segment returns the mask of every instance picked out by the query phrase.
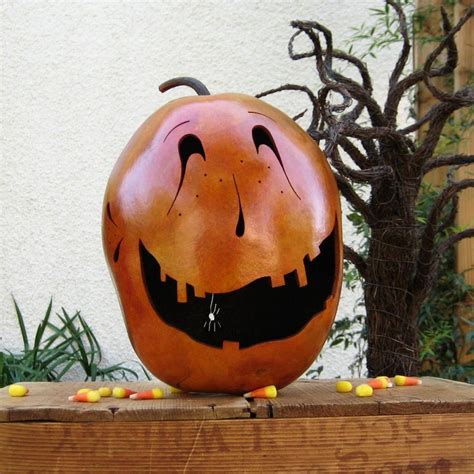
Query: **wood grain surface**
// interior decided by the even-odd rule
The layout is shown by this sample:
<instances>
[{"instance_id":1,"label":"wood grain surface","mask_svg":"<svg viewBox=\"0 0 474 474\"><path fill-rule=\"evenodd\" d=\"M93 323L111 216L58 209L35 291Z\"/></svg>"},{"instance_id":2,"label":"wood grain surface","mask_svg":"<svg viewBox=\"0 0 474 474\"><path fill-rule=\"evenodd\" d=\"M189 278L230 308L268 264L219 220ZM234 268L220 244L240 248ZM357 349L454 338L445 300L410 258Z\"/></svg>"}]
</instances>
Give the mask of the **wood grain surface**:
<instances>
[{"instance_id":1,"label":"wood grain surface","mask_svg":"<svg viewBox=\"0 0 474 474\"><path fill-rule=\"evenodd\" d=\"M129 399L116 399L112 397L103 398L97 403L81 403L68 401L68 396L76 393L78 389L86 387L95 388L102 386L116 386L127 387L136 391L146 390L161 385L153 382L113 383L99 382L64 382L58 383L35 382L23 384L29 388L28 396L21 398L13 398L8 396L6 388L0 390L0 422L27 421L95 422L102 421L149 421L195 419L250 418L249 403L242 397L220 394L168 394L165 399L138 401Z\"/></svg>"},{"instance_id":2,"label":"wood grain surface","mask_svg":"<svg viewBox=\"0 0 474 474\"><path fill-rule=\"evenodd\" d=\"M280 391L279 396L273 400L254 400L252 404L252 411L256 413L256 418L283 418L325 416L357 416L368 415L454 413L474 413L474 386L458 382L430 377L424 377L422 385L409 387L395 387L384 390L375 390L373 397L359 398L352 393L335 393L335 380L307 381L300 381ZM353 386L364 382L368 379L354 379Z\"/></svg>"},{"instance_id":3,"label":"wood grain surface","mask_svg":"<svg viewBox=\"0 0 474 474\"><path fill-rule=\"evenodd\" d=\"M149 422L45 423L0 423L0 448L2 467L1 472L121 472L125 473L146 472L326 472L433 473L474 473L474 414L399 415L275 419L197 420Z\"/></svg>"},{"instance_id":4,"label":"wood grain surface","mask_svg":"<svg viewBox=\"0 0 474 474\"><path fill-rule=\"evenodd\" d=\"M442 379L425 377L422 385L413 387L394 387L390 389L374 391L374 396L367 398L358 398L352 393L340 394L335 391L335 380L298 381L280 391L275 400L246 400L242 397L221 394L185 394L168 395L164 400L136 401L125 399L104 398L97 404L69 402L67 397L83 387L116 386L127 386L135 390L145 390L157 384L152 382L127 383L77 382L48 383L44 382L24 383L30 390L29 395L23 398L13 398L8 396L6 388L0 390L0 422L31 421L93 422L120 421L199 420L246 418L286 418L352 416L369 416L399 414L474 413L474 386ZM366 379L352 380L354 386Z\"/></svg>"},{"instance_id":5,"label":"wood grain surface","mask_svg":"<svg viewBox=\"0 0 474 474\"><path fill-rule=\"evenodd\" d=\"M31 391L25 398L10 398L6 389L0 390L0 454L0 473L27 472L258 472L318 472L441 473L474 472L474 387L466 384L433 378L424 378L422 386L402 387L376 391L372 398L356 398L353 393L340 394L335 391L335 380L299 381L282 390L275 400L246 400L242 397L225 395L193 394L168 395L166 399L147 401L118 400L104 397L98 404L84 404L67 401L67 397L83 387L126 385L135 390L142 390L155 386L153 382L119 384L99 382L91 383L25 383ZM354 386L365 380L353 380Z\"/></svg>"}]
</instances>

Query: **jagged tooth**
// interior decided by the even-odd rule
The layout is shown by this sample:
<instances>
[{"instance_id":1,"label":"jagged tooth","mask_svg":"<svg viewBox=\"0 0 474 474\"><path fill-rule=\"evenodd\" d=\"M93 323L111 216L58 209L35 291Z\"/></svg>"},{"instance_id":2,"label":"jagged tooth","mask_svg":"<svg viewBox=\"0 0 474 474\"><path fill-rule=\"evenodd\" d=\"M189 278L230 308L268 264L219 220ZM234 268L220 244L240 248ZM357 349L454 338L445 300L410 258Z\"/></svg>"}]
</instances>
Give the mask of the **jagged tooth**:
<instances>
[{"instance_id":1,"label":"jagged tooth","mask_svg":"<svg viewBox=\"0 0 474 474\"><path fill-rule=\"evenodd\" d=\"M194 291L195 297L204 298L206 297L206 293L201 288L194 286Z\"/></svg>"},{"instance_id":2,"label":"jagged tooth","mask_svg":"<svg viewBox=\"0 0 474 474\"><path fill-rule=\"evenodd\" d=\"M300 267L296 268L298 283L300 287L306 286L308 283L307 279L306 270L303 262L301 262Z\"/></svg>"},{"instance_id":3,"label":"jagged tooth","mask_svg":"<svg viewBox=\"0 0 474 474\"><path fill-rule=\"evenodd\" d=\"M187 301L187 292L186 283L183 283L179 281L177 283L177 301L180 303L186 303Z\"/></svg>"},{"instance_id":4,"label":"jagged tooth","mask_svg":"<svg viewBox=\"0 0 474 474\"><path fill-rule=\"evenodd\" d=\"M311 261L319 255L320 251L319 247L318 247L309 252L309 257Z\"/></svg>"},{"instance_id":5,"label":"jagged tooth","mask_svg":"<svg viewBox=\"0 0 474 474\"><path fill-rule=\"evenodd\" d=\"M276 276L271 276L271 279L272 287L278 287L283 286L285 285L285 281L284 276L280 275Z\"/></svg>"},{"instance_id":6,"label":"jagged tooth","mask_svg":"<svg viewBox=\"0 0 474 474\"><path fill-rule=\"evenodd\" d=\"M166 280L166 274L162 268L160 270L160 278L161 282L165 282Z\"/></svg>"}]
</instances>

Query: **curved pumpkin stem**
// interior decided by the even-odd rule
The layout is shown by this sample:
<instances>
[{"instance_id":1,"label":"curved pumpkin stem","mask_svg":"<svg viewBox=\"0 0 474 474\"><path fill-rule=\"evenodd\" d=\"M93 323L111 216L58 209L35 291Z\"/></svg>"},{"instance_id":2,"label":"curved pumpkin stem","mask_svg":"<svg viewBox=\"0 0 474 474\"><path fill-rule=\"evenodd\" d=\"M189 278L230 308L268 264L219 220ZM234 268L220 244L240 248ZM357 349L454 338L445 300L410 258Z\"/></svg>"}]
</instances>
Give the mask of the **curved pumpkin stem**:
<instances>
[{"instance_id":1,"label":"curved pumpkin stem","mask_svg":"<svg viewBox=\"0 0 474 474\"><path fill-rule=\"evenodd\" d=\"M199 95L210 95L209 91L205 85L197 79L189 77L178 77L169 80L161 84L159 87L160 92L165 92L170 89L179 86L186 86L190 87Z\"/></svg>"}]
</instances>

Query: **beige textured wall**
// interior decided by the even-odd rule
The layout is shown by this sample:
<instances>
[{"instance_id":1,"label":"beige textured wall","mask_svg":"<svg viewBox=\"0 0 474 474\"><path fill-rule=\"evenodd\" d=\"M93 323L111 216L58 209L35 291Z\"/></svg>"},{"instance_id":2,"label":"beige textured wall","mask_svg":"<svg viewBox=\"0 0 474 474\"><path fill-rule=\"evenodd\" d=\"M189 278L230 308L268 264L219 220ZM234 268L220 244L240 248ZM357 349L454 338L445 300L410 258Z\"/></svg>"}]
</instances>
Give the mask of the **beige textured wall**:
<instances>
[{"instance_id":1,"label":"beige textured wall","mask_svg":"<svg viewBox=\"0 0 474 474\"><path fill-rule=\"evenodd\" d=\"M145 118L168 100L190 92L182 89L160 95L157 88L162 81L178 75L190 75L201 79L212 92L235 91L251 94L288 82L316 85L311 61L294 63L287 57L287 43L292 31L289 22L293 19L317 19L333 29L337 46L345 47L352 28L367 19L370 8L383 4L377 0L229 1L170 1L97 0L93 1L36 1L2 0L1 5L1 78L0 267L0 337L0 348L19 349L20 341L11 299L13 293L26 314L30 329L36 326L52 294L56 308L81 309L105 349L106 360L112 362L136 358L128 341L119 306L103 256L101 241L101 209L103 192L114 162L134 131ZM371 66L377 71L377 96L383 95L388 80L389 70L397 56L396 48L387 48ZM338 349L325 352L325 375L345 374L353 353ZM284 94L269 100L291 115L299 112L308 105L298 94ZM340 315L352 313L355 295L345 292L340 307Z\"/></svg>"}]
</instances>

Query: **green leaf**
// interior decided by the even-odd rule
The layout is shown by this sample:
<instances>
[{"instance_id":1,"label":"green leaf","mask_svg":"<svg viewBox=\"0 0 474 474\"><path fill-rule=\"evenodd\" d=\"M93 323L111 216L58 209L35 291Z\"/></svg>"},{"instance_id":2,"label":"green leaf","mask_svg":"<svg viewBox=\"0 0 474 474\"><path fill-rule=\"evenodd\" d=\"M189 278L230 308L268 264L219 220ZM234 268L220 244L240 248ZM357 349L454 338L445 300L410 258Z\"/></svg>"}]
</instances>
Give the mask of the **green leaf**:
<instances>
[{"instance_id":1,"label":"green leaf","mask_svg":"<svg viewBox=\"0 0 474 474\"><path fill-rule=\"evenodd\" d=\"M52 306L52 298L51 298L45 315L42 321L39 325L36 333L33 350L33 354L32 359L33 357L32 365L35 366L36 362L37 355L41 345L42 339L50 317Z\"/></svg>"},{"instance_id":2,"label":"green leaf","mask_svg":"<svg viewBox=\"0 0 474 474\"><path fill-rule=\"evenodd\" d=\"M14 297L12 296L16 312L17 318L22 336L23 341L24 349L25 352L29 351L29 342L28 337L25 326L23 317L21 312Z\"/></svg>"}]
</instances>

